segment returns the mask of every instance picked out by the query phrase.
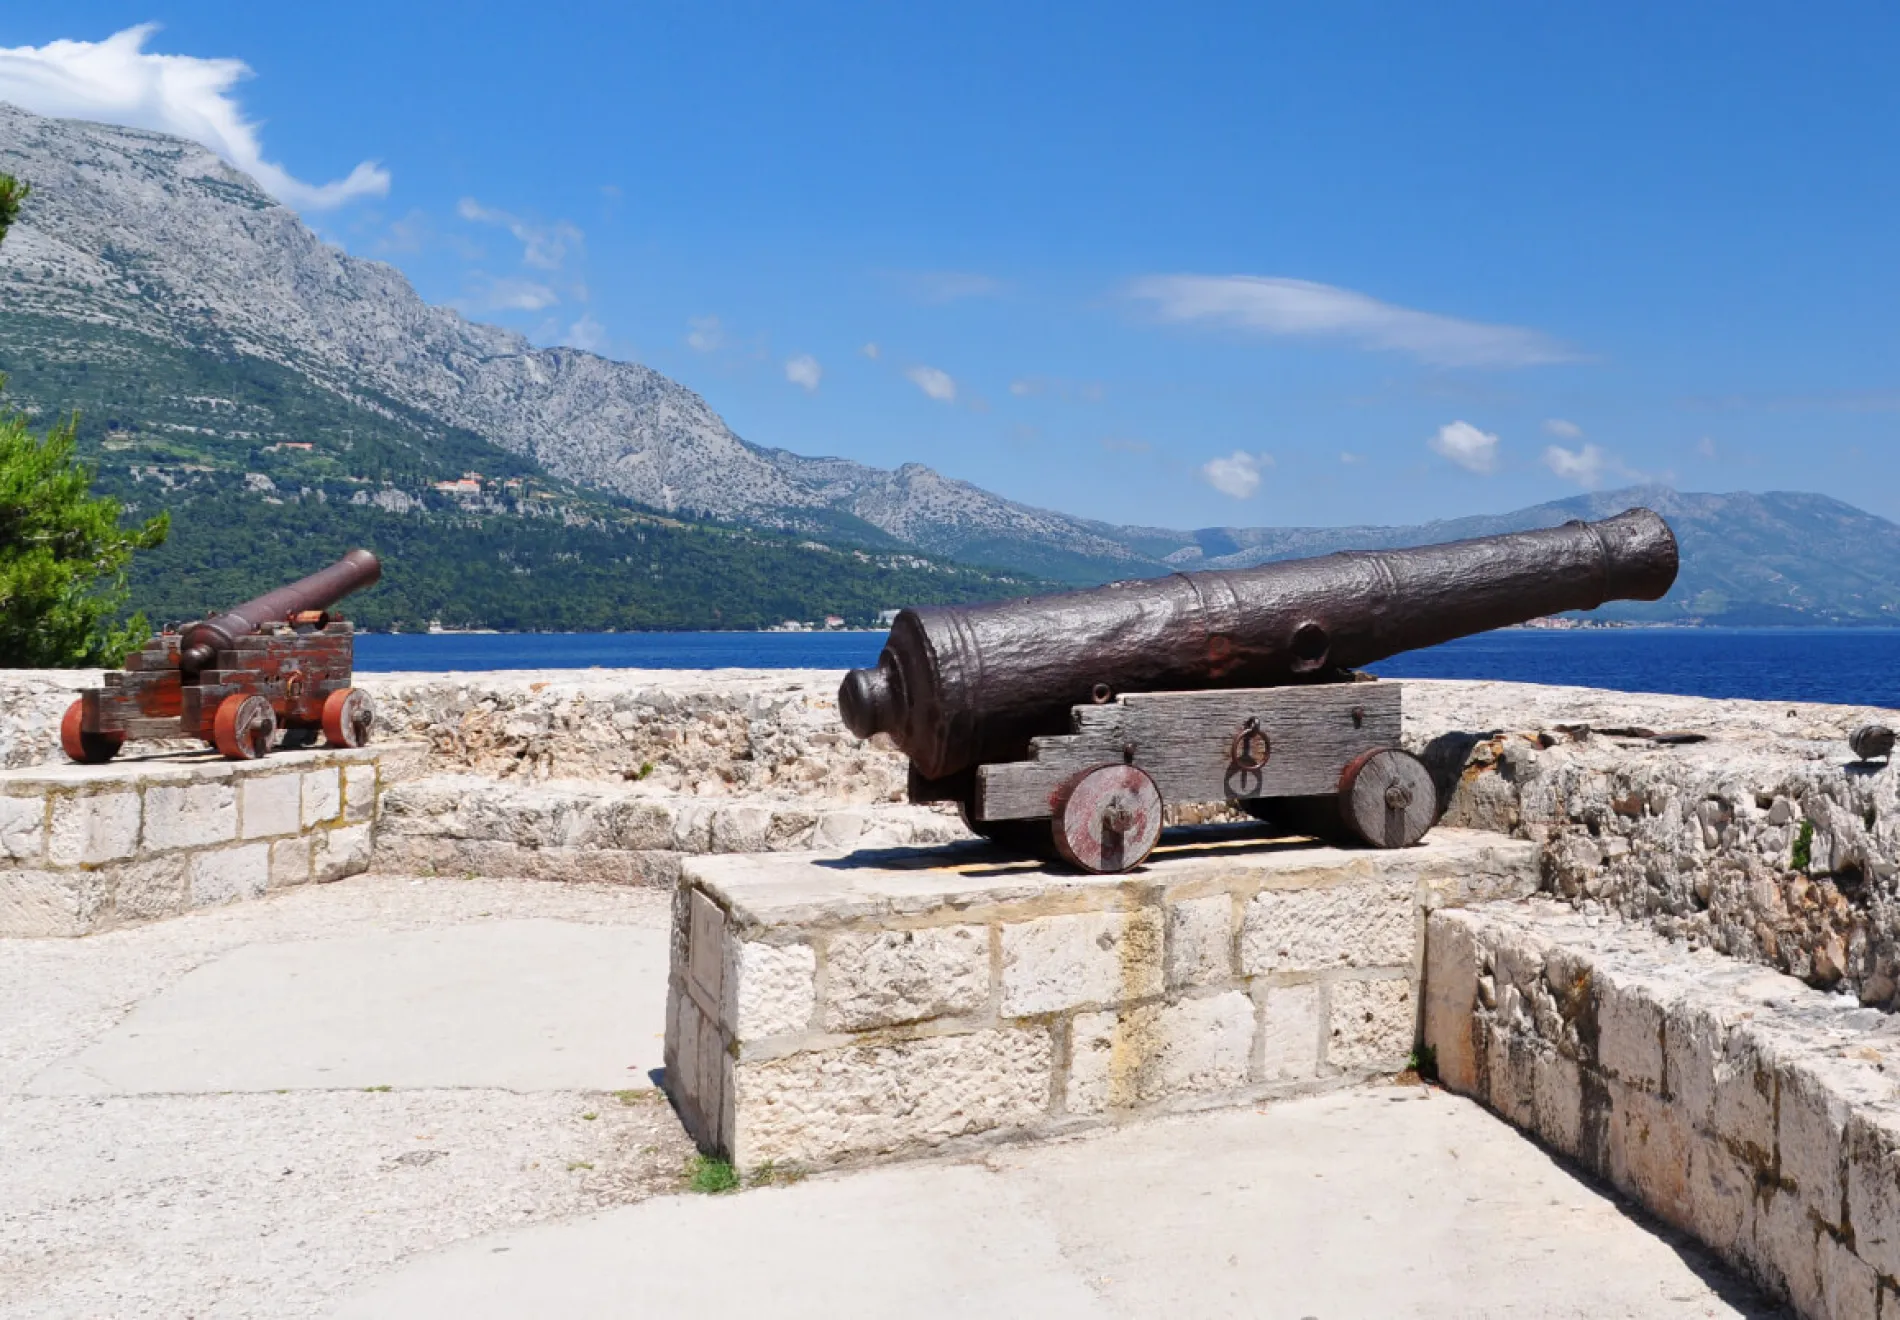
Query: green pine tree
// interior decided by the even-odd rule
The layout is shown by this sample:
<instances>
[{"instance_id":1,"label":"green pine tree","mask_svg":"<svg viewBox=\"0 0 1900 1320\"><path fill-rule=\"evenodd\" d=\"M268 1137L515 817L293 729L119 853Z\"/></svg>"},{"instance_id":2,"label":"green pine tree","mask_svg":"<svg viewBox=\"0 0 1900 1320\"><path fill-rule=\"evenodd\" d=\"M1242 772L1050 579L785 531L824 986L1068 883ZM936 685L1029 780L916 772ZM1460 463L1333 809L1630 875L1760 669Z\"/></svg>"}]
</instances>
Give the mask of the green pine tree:
<instances>
[{"instance_id":1,"label":"green pine tree","mask_svg":"<svg viewBox=\"0 0 1900 1320\"><path fill-rule=\"evenodd\" d=\"M126 569L134 552L162 544L170 527L164 513L136 527L120 527L121 507L115 500L90 494L94 471L76 456L76 418L54 427L42 440L31 433L25 414L0 406L0 667L59 667L115 665L144 639L148 628L142 615L114 624L127 599ZM16 217L30 190L9 175L0 174L0 240Z\"/></svg>"},{"instance_id":2,"label":"green pine tree","mask_svg":"<svg viewBox=\"0 0 1900 1320\"><path fill-rule=\"evenodd\" d=\"M8 175L0 174L0 241L4 240L9 228L30 192L29 186Z\"/></svg>"}]
</instances>

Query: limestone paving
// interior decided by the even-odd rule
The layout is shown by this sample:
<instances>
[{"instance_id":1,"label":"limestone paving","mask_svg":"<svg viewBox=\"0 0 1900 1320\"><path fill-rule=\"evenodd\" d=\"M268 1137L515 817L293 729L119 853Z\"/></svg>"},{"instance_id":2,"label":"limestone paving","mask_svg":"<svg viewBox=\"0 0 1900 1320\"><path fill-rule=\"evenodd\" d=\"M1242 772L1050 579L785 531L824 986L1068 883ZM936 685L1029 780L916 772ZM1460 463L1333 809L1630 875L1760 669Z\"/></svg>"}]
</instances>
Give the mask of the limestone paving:
<instances>
[{"instance_id":1,"label":"limestone paving","mask_svg":"<svg viewBox=\"0 0 1900 1320\"><path fill-rule=\"evenodd\" d=\"M1532 893L1538 883L1531 845L1462 830L1437 831L1418 847L1385 853L1264 839L1255 827L1204 827L1170 833L1148 865L1127 876L1087 876L1017 860L977 843L928 849L689 858L675 893L665 1078L689 1132L747 1169L768 1163L809 1167L1055 1133L1155 1113L1216 1106L1330 1087L1401 1068L1413 1046L1422 914L1444 905ZM1303 896L1328 901L1289 905L1261 900ZM1381 913L1367 936L1366 911Z\"/></svg>"}]
</instances>

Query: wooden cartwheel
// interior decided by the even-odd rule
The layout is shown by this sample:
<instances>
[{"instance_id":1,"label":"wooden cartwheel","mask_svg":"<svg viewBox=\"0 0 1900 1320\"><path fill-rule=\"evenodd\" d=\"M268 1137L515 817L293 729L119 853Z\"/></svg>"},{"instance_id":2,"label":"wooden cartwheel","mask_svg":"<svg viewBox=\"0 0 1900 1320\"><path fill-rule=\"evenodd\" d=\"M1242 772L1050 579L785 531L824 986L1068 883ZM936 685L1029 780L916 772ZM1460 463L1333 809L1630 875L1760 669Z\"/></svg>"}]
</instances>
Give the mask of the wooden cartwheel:
<instances>
[{"instance_id":1,"label":"wooden cartwheel","mask_svg":"<svg viewBox=\"0 0 1900 1320\"><path fill-rule=\"evenodd\" d=\"M375 717L374 703L368 692L352 687L332 692L325 700L320 725L327 742L333 747L356 748L367 745Z\"/></svg>"},{"instance_id":2,"label":"wooden cartwheel","mask_svg":"<svg viewBox=\"0 0 1900 1320\"><path fill-rule=\"evenodd\" d=\"M221 754L232 760L258 759L268 754L277 729L276 717L270 701L260 694L226 696L217 708L214 720L214 743Z\"/></svg>"},{"instance_id":3,"label":"wooden cartwheel","mask_svg":"<svg viewBox=\"0 0 1900 1320\"><path fill-rule=\"evenodd\" d=\"M1088 769L1070 778L1057 793L1051 825L1056 851L1073 866L1097 874L1126 872L1140 865L1153 850L1162 829L1163 801L1154 780L1143 770L1131 764L1111 763Z\"/></svg>"}]
</instances>

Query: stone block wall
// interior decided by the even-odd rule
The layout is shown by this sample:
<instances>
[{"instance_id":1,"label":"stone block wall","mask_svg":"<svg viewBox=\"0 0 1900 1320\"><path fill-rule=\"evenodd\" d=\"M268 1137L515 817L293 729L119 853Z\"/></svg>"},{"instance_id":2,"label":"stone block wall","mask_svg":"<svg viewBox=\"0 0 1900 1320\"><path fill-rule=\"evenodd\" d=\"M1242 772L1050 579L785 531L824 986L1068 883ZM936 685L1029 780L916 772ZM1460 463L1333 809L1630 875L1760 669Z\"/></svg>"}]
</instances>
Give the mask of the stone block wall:
<instances>
[{"instance_id":1,"label":"stone block wall","mask_svg":"<svg viewBox=\"0 0 1900 1320\"><path fill-rule=\"evenodd\" d=\"M71 936L262 895L270 890L358 873L370 867L383 766L411 750L395 744L361 749L281 752L254 762L228 762L208 755L113 762L98 766L58 765L0 772L0 936Z\"/></svg>"},{"instance_id":2,"label":"stone block wall","mask_svg":"<svg viewBox=\"0 0 1900 1320\"><path fill-rule=\"evenodd\" d=\"M1223 848L1219 829L1172 841L1135 876L1089 877L1006 861L982 846L830 858L798 855L687 859L677 891L666 1056L667 1085L696 1140L749 1168L768 1162L807 1166L891 1156L973 1142L1056 1133L1152 1113L1230 1104L1335 1085L1403 1067L1414 1042L1421 914L1444 904L1530 892L1536 883L1532 847L1470 832L1441 831L1416 850L1350 853L1315 846Z\"/></svg>"},{"instance_id":3,"label":"stone block wall","mask_svg":"<svg viewBox=\"0 0 1900 1320\"><path fill-rule=\"evenodd\" d=\"M1584 916L1551 901L1436 912L1428 922L1424 1034L1445 1085L1481 1102L1707 1245L1811 1320L1864 1320L1900 1313L1900 1037L1891 1016L1781 974L1667 940L1639 923Z\"/></svg>"},{"instance_id":4,"label":"stone block wall","mask_svg":"<svg viewBox=\"0 0 1900 1320\"><path fill-rule=\"evenodd\" d=\"M391 785L385 795L374 866L380 871L412 874L523 877L621 884L673 885L678 880L682 858L702 854L888 847L969 839L956 814L938 808L889 803L849 804L805 798L686 796L648 791L645 786L580 780L498 780L476 775L440 775Z\"/></svg>"}]
</instances>

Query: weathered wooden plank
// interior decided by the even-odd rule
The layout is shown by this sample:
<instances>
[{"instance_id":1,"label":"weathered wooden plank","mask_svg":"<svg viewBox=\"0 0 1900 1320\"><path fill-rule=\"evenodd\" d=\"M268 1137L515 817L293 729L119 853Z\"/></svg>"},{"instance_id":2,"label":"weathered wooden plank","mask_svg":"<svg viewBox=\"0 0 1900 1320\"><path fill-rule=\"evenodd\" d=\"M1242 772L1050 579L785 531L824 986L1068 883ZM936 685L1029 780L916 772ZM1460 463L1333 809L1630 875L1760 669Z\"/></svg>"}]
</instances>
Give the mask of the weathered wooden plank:
<instances>
[{"instance_id":1,"label":"weathered wooden plank","mask_svg":"<svg viewBox=\"0 0 1900 1320\"><path fill-rule=\"evenodd\" d=\"M1152 775L1165 800L1176 803L1309 795L1336 792L1342 770L1361 752L1399 744L1401 684L1378 682L1301 687L1129 695L1102 706L1076 706L1074 735L1035 739L1030 760L979 767L975 811L983 821L1049 817L1054 794L1074 771L1099 763L1131 760ZM1252 770L1235 763L1234 741L1252 718L1267 737L1271 749L1265 765Z\"/></svg>"}]
</instances>

